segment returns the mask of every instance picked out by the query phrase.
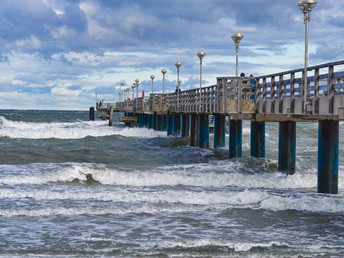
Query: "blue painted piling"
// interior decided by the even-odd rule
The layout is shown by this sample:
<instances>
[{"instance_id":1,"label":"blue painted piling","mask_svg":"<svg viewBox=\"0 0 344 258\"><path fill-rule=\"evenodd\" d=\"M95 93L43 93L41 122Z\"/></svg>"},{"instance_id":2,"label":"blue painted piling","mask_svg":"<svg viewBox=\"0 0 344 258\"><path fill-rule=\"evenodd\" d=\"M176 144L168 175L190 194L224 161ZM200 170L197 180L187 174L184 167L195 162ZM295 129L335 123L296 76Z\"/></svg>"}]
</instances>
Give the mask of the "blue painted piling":
<instances>
[{"instance_id":1,"label":"blue painted piling","mask_svg":"<svg viewBox=\"0 0 344 258\"><path fill-rule=\"evenodd\" d=\"M148 128L151 129L153 128L153 115L152 114L148 114Z\"/></svg>"},{"instance_id":2,"label":"blue painted piling","mask_svg":"<svg viewBox=\"0 0 344 258\"><path fill-rule=\"evenodd\" d=\"M209 116L207 115L199 115L199 135L198 139L199 141L198 143L200 148L209 148Z\"/></svg>"},{"instance_id":3,"label":"blue painted piling","mask_svg":"<svg viewBox=\"0 0 344 258\"><path fill-rule=\"evenodd\" d=\"M189 135L189 115L183 115L182 118L182 135L180 136L184 137L188 137Z\"/></svg>"},{"instance_id":4,"label":"blue painted piling","mask_svg":"<svg viewBox=\"0 0 344 258\"><path fill-rule=\"evenodd\" d=\"M250 155L254 157L262 158L265 157L265 122L261 122L251 121L251 142L250 140L251 146Z\"/></svg>"},{"instance_id":5,"label":"blue painted piling","mask_svg":"<svg viewBox=\"0 0 344 258\"><path fill-rule=\"evenodd\" d=\"M242 155L242 120L230 120L230 129L229 148L229 158L241 157Z\"/></svg>"},{"instance_id":6,"label":"blue painted piling","mask_svg":"<svg viewBox=\"0 0 344 258\"><path fill-rule=\"evenodd\" d=\"M173 135L176 136L180 136L181 129L180 128L180 115L174 115L174 130Z\"/></svg>"},{"instance_id":7,"label":"blue painted piling","mask_svg":"<svg viewBox=\"0 0 344 258\"><path fill-rule=\"evenodd\" d=\"M338 194L338 163L339 141L339 121L323 120L325 121L319 121L318 128L318 182L317 189L318 193L325 193Z\"/></svg>"},{"instance_id":8,"label":"blue painted piling","mask_svg":"<svg viewBox=\"0 0 344 258\"><path fill-rule=\"evenodd\" d=\"M161 115L158 115L157 113L156 118L156 129L157 131L161 131Z\"/></svg>"},{"instance_id":9,"label":"blue painted piling","mask_svg":"<svg viewBox=\"0 0 344 258\"><path fill-rule=\"evenodd\" d=\"M148 114L144 114L144 127L147 128L148 128L149 118L148 119L149 115Z\"/></svg>"},{"instance_id":10,"label":"blue painted piling","mask_svg":"<svg viewBox=\"0 0 344 258\"><path fill-rule=\"evenodd\" d=\"M139 125L140 127L144 127L144 114L139 114Z\"/></svg>"},{"instance_id":11,"label":"blue painted piling","mask_svg":"<svg viewBox=\"0 0 344 258\"><path fill-rule=\"evenodd\" d=\"M218 148L225 147L225 116L219 115L214 115L214 148Z\"/></svg>"},{"instance_id":12,"label":"blue painted piling","mask_svg":"<svg viewBox=\"0 0 344 258\"><path fill-rule=\"evenodd\" d=\"M285 122L280 122L279 125L279 149L278 170L281 171L286 172L291 175L295 173L295 167L296 133L296 122L287 121Z\"/></svg>"},{"instance_id":13,"label":"blue painted piling","mask_svg":"<svg viewBox=\"0 0 344 258\"><path fill-rule=\"evenodd\" d=\"M174 131L174 119L173 115L168 115L167 118L168 122L167 123L168 128L167 133L168 136L173 135Z\"/></svg>"},{"instance_id":14,"label":"blue painted piling","mask_svg":"<svg viewBox=\"0 0 344 258\"><path fill-rule=\"evenodd\" d=\"M198 115L196 114L191 114L191 124L190 141L190 146L198 146Z\"/></svg>"},{"instance_id":15,"label":"blue painted piling","mask_svg":"<svg viewBox=\"0 0 344 258\"><path fill-rule=\"evenodd\" d=\"M161 115L161 131L167 131L167 116L165 115Z\"/></svg>"}]
</instances>

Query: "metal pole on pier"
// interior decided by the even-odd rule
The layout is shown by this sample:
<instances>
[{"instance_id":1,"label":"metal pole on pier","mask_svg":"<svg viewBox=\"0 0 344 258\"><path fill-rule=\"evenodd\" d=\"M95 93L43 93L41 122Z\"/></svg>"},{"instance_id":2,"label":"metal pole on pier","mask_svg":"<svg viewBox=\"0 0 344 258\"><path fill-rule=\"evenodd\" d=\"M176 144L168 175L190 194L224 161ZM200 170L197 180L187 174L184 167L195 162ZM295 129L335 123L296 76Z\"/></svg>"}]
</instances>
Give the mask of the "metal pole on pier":
<instances>
[{"instance_id":1,"label":"metal pole on pier","mask_svg":"<svg viewBox=\"0 0 344 258\"><path fill-rule=\"evenodd\" d=\"M303 80L304 82L302 94L303 96L302 101L303 99L303 104L302 108L304 113L306 113L307 99L308 77L307 79L308 61L308 28L308 24L310 21L310 13L312 9L316 6L317 2L316 0L299 0L299 5L298 3L299 8L304 14L305 34L305 59L304 63L305 65L304 72L303 76L304 76Z\"/></svg>"},{"instance_id":2,"label":"metal pole on pier","mask_svg":"<svg viewBox=\"0 0 344 258\"><path fill-rule=\"evenodd\" d=\"M242 33L240 32L237 32L233 33L231 37L234 42L235 42L236 48L236 77L240 76L237 74L239 74L238 69L238 58L239 44L243 37L244 37Z\"/></svg>"},{"instance_id":3,"label":"metal pole on pier","mask_svg":"<svg viewBox=\"0 0 344 258\"><path fill-rule=\"evenodd\" d=\"M177 68L177 106L176 111L179 111L179 97L180 85L179 74L179 70L182 64L179 60L175 65Z\"/></svg>"}]
</instances>

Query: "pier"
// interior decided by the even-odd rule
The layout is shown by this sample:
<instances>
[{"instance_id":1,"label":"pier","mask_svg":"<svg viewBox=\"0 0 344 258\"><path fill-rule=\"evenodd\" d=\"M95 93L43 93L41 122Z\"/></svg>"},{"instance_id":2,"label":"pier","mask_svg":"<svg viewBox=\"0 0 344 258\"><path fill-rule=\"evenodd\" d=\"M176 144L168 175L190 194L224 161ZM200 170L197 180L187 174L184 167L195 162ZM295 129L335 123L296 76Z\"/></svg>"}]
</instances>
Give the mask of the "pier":
<instances>
[{"instance_id":1,"label":"pier","mask_svg":"<svg viewBox=\"0 0 344 258\"><path fill-rule=\"evenodd\" d=\"M112 103L103 103L102 107L97 106L97 110L109 113L109 124L112 125L112 112L124 112L126 117L135 117L138 126L166 132L170 135L185 137L190 137L190 146L209 147L209 115L214 119L214 148L221 148L225 146L225 136L226 118L229 119L229 158L242 157L242 120L251 120L251 157L265 158L265 122L279 122L279 130L278 169L289 174L295 174L296 123L303 122L318 122L318 193L338 194L338 157L339 121L344 119L344 61L328 63L307 68L307 76L304 76L304 69L297 69L269 75L253 77L218 77L216 85L168 94L155 93L146 97ZM307 87L303 87L306 83Z\"/></svg>"}]
</instances>

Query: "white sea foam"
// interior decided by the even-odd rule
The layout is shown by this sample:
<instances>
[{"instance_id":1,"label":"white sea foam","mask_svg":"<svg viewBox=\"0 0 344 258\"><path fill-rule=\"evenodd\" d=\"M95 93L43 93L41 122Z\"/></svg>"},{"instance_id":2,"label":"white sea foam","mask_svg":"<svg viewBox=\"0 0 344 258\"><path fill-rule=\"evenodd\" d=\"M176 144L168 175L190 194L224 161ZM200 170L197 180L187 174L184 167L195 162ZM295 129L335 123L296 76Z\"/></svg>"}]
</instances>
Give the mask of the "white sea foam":
<instances>
[{"instance_id":1,"label":"white sea foam","mask_svg":"<svg viewBox=\"0 0 344 258\"><path fill-rule=\"evenodd\" d=\"M3 117L0 117L0 137L38 139L46 139L50 138L65 139L80 139L89 136L98 137L102 136L119 135L130 137L150 138L155 137L161 137L166 136L166 132L159 132L152 130L136 128L129 128L109 127L107 121L83 121L64 123L52 122L54 123L37 123L7 120Z\"/></svg>"}]
</instances>

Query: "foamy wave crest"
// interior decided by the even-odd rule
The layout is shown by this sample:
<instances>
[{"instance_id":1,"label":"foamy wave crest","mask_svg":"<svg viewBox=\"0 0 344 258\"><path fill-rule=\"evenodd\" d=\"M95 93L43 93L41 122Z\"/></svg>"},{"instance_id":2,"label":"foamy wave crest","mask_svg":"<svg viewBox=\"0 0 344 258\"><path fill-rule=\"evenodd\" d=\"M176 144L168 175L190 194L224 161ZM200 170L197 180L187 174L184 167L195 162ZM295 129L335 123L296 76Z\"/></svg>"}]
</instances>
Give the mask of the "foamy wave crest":
<instances>
[{"instance_id":1,"label":"foamy wave crest","mask_svg":"<svg viewBox=\"0 0 344 258\"><path fill-rule=\"evenodd\" d=\"M178 185L208 187L218 187L235 186L245 188L289 189L302 188L315 188L317 183L315 174L305 173L296 173L293 175L287 175L279 172L269 173L264 172L250 173L240 172L240 170L235 162L218 162L217 164L211 163L184 165L180 165L159 167L149 170L137 170L129 171L117 168L108 168L96 165L88 164L73 164L56 165L56 170L48 173L13 176L8 176L0 179L0 183L9 185L28 184L44 184L58 182L67 182L75 179L82 180L86 180L86 175L91 174L94 180L98 181L104 185L113 185L138 187L163 186L174 186ZM34 168L28 167L28 171Z\"/></svg>"},{"instance_id":2,"label":"foamy wave crest","mask_svg":"<svg viewBox=\"0 0 344 258\"><path fill-rule=\"evenodd\" d=\"M50 138L65 139L78 139L90 136L97 137L115 135L120 135L128 137L139 137L144 138L161 137L166 136L166 132L157 132L153 130L134 128L127 128L109 127L107 121L83 121L64 123L36 123L17 121L12 121L8 120L3 117L0 117L0 137L18 138L37 139L46 139Z\"/></svg>"}]
</instances>

